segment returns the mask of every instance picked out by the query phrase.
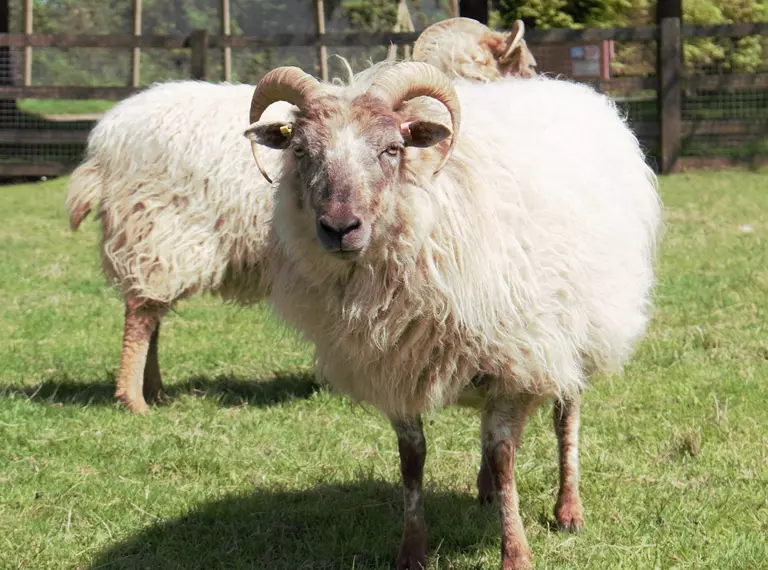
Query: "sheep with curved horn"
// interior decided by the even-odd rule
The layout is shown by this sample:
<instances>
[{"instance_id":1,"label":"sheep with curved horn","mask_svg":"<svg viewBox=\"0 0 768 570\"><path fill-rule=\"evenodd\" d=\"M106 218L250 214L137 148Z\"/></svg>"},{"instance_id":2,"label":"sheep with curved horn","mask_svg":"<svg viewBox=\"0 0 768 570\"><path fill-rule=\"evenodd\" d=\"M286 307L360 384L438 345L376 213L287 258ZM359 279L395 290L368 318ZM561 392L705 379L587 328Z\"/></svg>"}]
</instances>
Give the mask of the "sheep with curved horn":
<instances>
[{"instance_id":1,"label":"sheep with curved horn","mask_svg":"<svg viewBox=\"0 0 768 570\"><path fill-rule=\"evenodd\" d=\"M501 504L503 569L528 568L531 558L519 513L514 474L515 457L526 418L543 400L575 397L592 374L619 371L644 333L648 321L660 208L655 179L633 134L609 99L586 86L544 78L507 78L487 84L449 79L437 69L423 62L381 64L350 88L334 93L319 88L303 101L294 120L274 122L260 116L270 101L259 94L298 91L300 81L275 69L257 85L247 137L257 144L281 151L270 239L274 248L268 261L272 302L280 314L315 344L318 372L336 389L378 408L390 419L397 435L404 491L405 527L396 566L415 569L426 565L427 537L423 514L422 485L426 449L421 420L423 412L456 403L465 389L480 389L484 394L482 425L490 473Z\"/></svg>"}]
</instances>

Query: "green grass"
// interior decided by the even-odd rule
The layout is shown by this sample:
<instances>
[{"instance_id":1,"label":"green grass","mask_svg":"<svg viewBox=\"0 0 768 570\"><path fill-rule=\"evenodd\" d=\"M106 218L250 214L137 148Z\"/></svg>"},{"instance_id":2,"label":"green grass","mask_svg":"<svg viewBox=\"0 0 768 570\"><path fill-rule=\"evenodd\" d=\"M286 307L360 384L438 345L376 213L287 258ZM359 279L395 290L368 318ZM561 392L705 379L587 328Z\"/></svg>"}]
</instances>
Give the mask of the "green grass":
<instances>
[{"instance_id":1,"label":"green grass","mask_svg":"<svg viewBox=\"0 0 768 570\"><path fill-rule=\"evenodd\" d=\"M115 105L116 101L104 100L73 100L39 99L22 99L17 102L19 108L23 111L43 115L72 114L76 115L81 114L92 114L103 113Z\"/></svg>"},{"instance_id":2,"label":"green grass","mask_svg":"<svg viewBox=\"0 0 768 570\"><path fill-rule=\"evenodd\" d=\"M187 301L166 319L161 335L161 362L171 397L147 417L132 417L112 402L112 384L119 357L122 311L119 299L103 283L97 260L96 225L89 221L78 234L69 233L63 206L66 180L0 189L0 568L251 568L294 569L391 567L402 530L396 438L376 411L357 407L314 386L310 378L311 350L272 321L266 308L240 309L207 297ZM523 518L538 569L768 569L768 186L765 173L680 174L662 181L668 224L660 264L656 315L649 334L622 378L596 380L584 403L581 459L586 531L575 537L554 532L552 516L558 470L548 408L538 411L528 424L517 471ZM430 417L427 426L426 508L435 569L498 568L500 533L497 513L474 504L474 481L479 458L477 416L470 410L450 409Z\"/></svg>"}]
</instances>

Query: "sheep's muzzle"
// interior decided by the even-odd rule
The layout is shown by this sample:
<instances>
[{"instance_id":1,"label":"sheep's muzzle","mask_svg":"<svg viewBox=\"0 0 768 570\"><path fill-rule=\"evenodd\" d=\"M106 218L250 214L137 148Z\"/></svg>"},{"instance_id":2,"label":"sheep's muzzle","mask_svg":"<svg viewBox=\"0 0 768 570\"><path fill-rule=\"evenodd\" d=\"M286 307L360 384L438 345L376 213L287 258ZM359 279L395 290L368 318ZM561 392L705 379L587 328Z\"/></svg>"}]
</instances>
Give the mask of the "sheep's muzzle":
<instances>
[{"instance_id":1,"label":"sheep's muzzle","mask_svg":"<svg viewBox=\"0 0 768 570\"><path fill-rule=\"evenodd\" d=\"M370 237L370 226L363 221L360 217L356 215L351 207L345 204L332 203L324 210L323 214L317 217L317 233L318 241L325 251L336 254L344 258L356 258L359 253L367 244Z\"/></svg>"}]
</instances>

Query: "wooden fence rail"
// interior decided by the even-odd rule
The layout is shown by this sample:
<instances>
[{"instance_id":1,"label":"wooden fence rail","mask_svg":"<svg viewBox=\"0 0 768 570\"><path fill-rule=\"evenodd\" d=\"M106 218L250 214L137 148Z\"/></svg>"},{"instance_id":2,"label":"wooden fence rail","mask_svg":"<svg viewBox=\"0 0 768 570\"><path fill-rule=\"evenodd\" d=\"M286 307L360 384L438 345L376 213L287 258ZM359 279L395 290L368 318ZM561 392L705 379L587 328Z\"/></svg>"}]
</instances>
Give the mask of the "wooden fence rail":
<instances>
[{"instance_id":1,"label":"wooden fence rail","mask_svg":"<svg viewBox=\"0 0 768 570\"><path fill-rule=\"evenodd\" d=\"M208 48L288 47L351 46L376 46L391 43L402 45L415 42L421 31L401 33L394 32L370 33L279 33L256 36L208 34ZM27 47L88 48L145 48L180 49L189 47L189 40L187 36L166 35L100 34L95 35L41 34L0 34L0 46L19 48ZM526 31L526 41L535 44L550 44L607 40L640 42L659 39L659 26L654 25L645 27L532 30ZM735 38L756 35L768 35L768 22L721 25L682 25L680 31L681 38L711 36Z\"/></svg>"}]
</instances>

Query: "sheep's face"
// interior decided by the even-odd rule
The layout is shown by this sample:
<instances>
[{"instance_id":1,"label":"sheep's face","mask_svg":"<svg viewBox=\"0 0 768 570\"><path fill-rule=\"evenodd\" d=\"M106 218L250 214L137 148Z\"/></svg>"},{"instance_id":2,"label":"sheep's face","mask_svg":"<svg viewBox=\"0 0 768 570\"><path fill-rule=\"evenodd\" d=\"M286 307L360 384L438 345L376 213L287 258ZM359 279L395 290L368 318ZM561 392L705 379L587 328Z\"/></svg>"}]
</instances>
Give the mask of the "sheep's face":
<instances>
[{"instance_id":1,"label":"sheep's face","mask_svg":"<svg viewBox=\"0 0 768 570\"><path fill-rule=\"evenodd\" d=\"M279 188L280 198L291 205L292 215L279 222L289 224L292 235L301 234L302 239L314 241L323 251L340 259L355 260L366 250L378 224L385 224L387 204L392 204L391 194L403 175L404 151L406 146L427 147L438 143L451 135L451 130L442 124L423 120L406 120L391 110L380 100L370 95L361 95L349 103L335 97L326 97L309 105L294 123L257 124L251 129L249 137L266 146L285 149L284 179Z\"/></svg>"}]
</instances>

